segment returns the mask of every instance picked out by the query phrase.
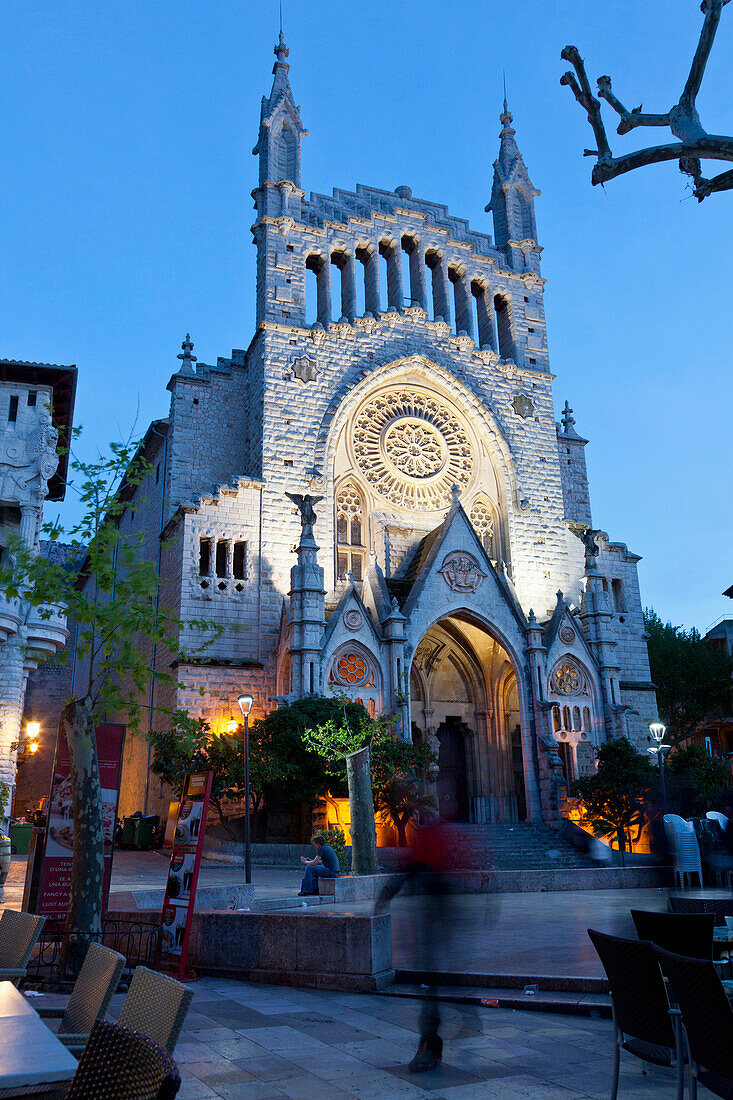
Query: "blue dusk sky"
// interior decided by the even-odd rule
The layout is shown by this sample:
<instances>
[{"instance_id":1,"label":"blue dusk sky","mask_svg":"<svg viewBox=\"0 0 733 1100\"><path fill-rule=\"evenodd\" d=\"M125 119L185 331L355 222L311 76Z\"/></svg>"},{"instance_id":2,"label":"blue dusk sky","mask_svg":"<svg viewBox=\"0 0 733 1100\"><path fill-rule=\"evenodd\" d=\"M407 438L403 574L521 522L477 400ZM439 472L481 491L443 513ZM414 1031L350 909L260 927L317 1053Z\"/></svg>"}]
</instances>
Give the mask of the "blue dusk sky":
<instances>
[{"instance_id":1,"label":"blue dusk sky","mask_svg":"<svg viewBox=\"0 0 733 1100\"><path fill-rule=\"evenodd\" d=\"M362 182L389 189L407 183L416 196L445 203L479 229L493 231L485 212L498 143L503 68L520 149L541 196L536 204L556 409L569 399L587 446L594 523L639 554L643 601L666 619L703 629L733 607L720 593L733 582L733 513L730 494L731 355L730 334L732 191L697 204L674 162L640 170L597 189L590 185L592 133L569 90L560 86L562 46L574 42L586 59L591 79L608 72L623 103L663 111L679 98L703 20L696 0L616 0L602 4L579 0L377 0L284 0L293 90L310 134L303 142L303 187L321 192ZM260 96L269 91L278 19L276 0L6 0L0 11L3 58L0 115L3 171L0 192L0 357L79 365L76 420L84 426L83 454L168 412L167 380L177 368L181 339L190 330L198 357L206 363L250 343L254 320L255 255L250 232ZM698 103L703 123L713 134L733 132L733 8L726 8ZM619 138L609 111L606 119L615 153L670 136L647 129Z\"/></svg>"}]
</instances>

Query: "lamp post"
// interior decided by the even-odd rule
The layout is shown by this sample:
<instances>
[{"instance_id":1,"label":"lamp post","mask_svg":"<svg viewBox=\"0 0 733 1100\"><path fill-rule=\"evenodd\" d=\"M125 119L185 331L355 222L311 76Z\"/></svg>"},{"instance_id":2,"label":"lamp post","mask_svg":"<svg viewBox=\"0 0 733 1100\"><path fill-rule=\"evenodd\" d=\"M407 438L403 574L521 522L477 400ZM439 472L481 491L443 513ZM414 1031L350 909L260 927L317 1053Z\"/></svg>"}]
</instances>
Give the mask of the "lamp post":
<instances>
[{"instance_id":1,"label":"lamp post","mask_svg":"<svg viewBox=\"0 0 733 1100\"><path fill-rule=\"evenodd\" d=\"M244 719L244 735L243 742L245 785L245 804L246 808L245 821L245 884L251 884L251 851L250 828L250 797L249 774L249 716L253 703L253 697L248 694L240 694L237 701Z\"/></svg>"},{"instance_id":2,"label":"lamp post","mask_svg":"<svg viewBox=\"0 0 733 1100\"><path fill-rule=\"evenodd\" d=\"M661 789L663 809L665 815L667 812L667 802L664 772L664 757L671 747L662 743L666 732L666 728L664 724L660 722L654 722L649 725L650 733L656 744L648 749L649 755L656 756L659 764Z\"/></svg>"}]
</instances>

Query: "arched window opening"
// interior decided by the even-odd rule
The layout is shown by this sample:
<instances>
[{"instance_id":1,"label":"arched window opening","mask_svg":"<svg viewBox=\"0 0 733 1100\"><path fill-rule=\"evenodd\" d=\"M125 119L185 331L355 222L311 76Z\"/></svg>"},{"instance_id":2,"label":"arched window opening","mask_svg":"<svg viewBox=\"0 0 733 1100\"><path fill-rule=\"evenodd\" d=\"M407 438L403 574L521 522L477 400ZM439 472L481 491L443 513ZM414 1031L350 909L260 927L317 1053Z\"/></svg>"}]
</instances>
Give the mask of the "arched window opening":
<instances>
[{"instance_id":1,"label":"arched window opening","mask_svg":"<svg viewBox=\"0 0 733 1100\"><path fill-rule=\"evenodd\" d=\"M332 308L337 320L344 318L349 319L352 303L348 276L349 262L347 255L341 252L334 252L331 257L331 290Z\"/></svg>"},{"instance_id":2,"label":"arched window opening","mask_svg":"<svg viewBox=\"0 0 733 1100\"><path fill-rule=\"evenodd\" d=\"M579 706L573 706L573 730L580 733L581 727L581 714Z\"/></svg>"},{"instance_id":3,"label":"arched window opening","mask_svg":"<svg viewBox=\"0 0 733 1100\"><path fill-rule=\"evenodd\" d=\"M395 245L392 241L382 241L379 246L380 262L380 299L384 307L388 306L400 311L403 305L402 298L402 275L400 263Z\"/></svg>"},{"instance_id":4,"label":"arched window opening","mask_svg":"<svg viewBox=\"0 0 733 1100\"><path fill-rule=\"evenodd\" d=\"M493 510L486 500L478 497L473 503L470 514L470 520L489 559L495 559L494 547L495 535Z\"/></svg>"},{"instance_id":5,"label":"arched window opening","mask_svg":"<svg viewBox=\"0 0 733 1100\"><path fill-rule=\"evenodd\" d=\"M497 243L506 241L509 236L507 220L507 213L506 196L503 189L498 192L494 206L495 224L495 231L497 238Z\"/></svg>"},{"instance_id":6,"label":"arched window opening","mask_svg":"<svg viewBox=\"0 0 733 1100\"><path fill-rule=\"evenodd\" d=\"M282 180L287 180L297 183L296 177L297 169L297 139L290 126L284 125L281 129L276 139L275 172L275 182Z\"/></svg>"},{"instance_id":7,"label":"arched window opening","mask_svg":"<svg viewBox=\"0 0 733 1100\"><path fill-rule=\"evenodd\" d=\"M507 299L502 295L496 295L494 299L494 307L497 325L498 345L498 352L502 359L514 359L514 348L512 334L510 308Z\"/></svg>"},{"instance_id":8,"label":"arched window opening","mask_svg":"<svg viewBox=\"0 0 733 1100\"><path fill-rule=\"evenodd\" d=\"M313 266L306 262L306 272L305 289L306 295L305 318L306 324L310 326L318 320L318 298L317 273Z\"/></svg>"},{"instance_id":9,"label":"arched window opening","mask_svg":"<svg viewBox=\"0 0 733 1100\"><path fill-rule=\"evenodd\" d=\"M360 583L363 579L366 551L364 532L364 514L362 497L357 487L353 483L349 482L338 490L336 501L337 580L345 580L351 571L354 582Z\"/></svg>"},{"instance_id":10,"label":"arched window opening","mask_svg":"<svg viewBox=\"0 0 733 1100\"><path fill-rule=\"evenodd\" d=\"M433 321L440 319L450 324L450 312L442 259L439 253L434 250L428 250L425 255L425 265L430 272L431 282L431 292Z\"/></svg>"},{"instance_id":11,"label":"arched window opening","mask_svg":"<svg viewBox=\"0 0 733 1100\"><path fill-rule=\"evenodd\" d=\"M518 218L521 236L520 239L534 239L534 228L531 207L526 195L520 191L517 194Z\"/></svg>"},{"instance_id":12,"label":"arched window opening","mask_svg":"<svg viewBox=\"0 0 733 1100\"><path fill-rule=\"evenodd\" d=\"M562 726L561 719L560 707L556 705L552 707L552 712L553 728L555 732L559 732Z\"/></svg>"},{"instance_id":13,"label":"arched window opening","mask_svg":"<svg viewBox=\"0 0 733 1100\"><path fill-rule=\"evenodd\" d=\"M463 332L471 336L473 335L470 307L464 278L458 269L451 267L448 272L450 280L453 286L454 322L454 330L457 335Z\"/></svg>"},{"instance_id":14,"label":"arched window opening","mask_svg":"<svg viewBox=\"0 0 733 1100\"><path fill-rule=\"evenodd\" d=\"M315 315L315 320L325 327L331 322L331 287L329 266L321 255L314 254L307 257L306 262L306 310L308 314L308 272L312 272L315 277L315 298L316 302ZM311 299L314 293L311 289Z\"/></svg>"},{"instance_id":15,"label":"arched window opening","mask_svg":"<svg viewBox=\"0 0 733 1100\"><path fill-rule=\"evenodd\" d=\"M591 715L590 708L584 706L583 711L583 730L587 732L591 732Z\"/></svg>"},{"instance_id":16,"label":"arched window opening","mask_svg":"<svg viewBox=\"0 0 733 1100\"><path fill-rule=\"evenodd\" d=\"M569 706L565 706L562 708L563 722L563 729L566 731L572 731L571 710Z\"/></svg>"},{"instance_id":17,"label":"arched window opening","mask_svg":"<svg viewBox=\"0 0 733 1100\"><path fill-rule=\"evenodd\" d=\"M409 306L418 304L413 298L413 291L410 264L410 249L409 251L410 238L404 237L402 241L401 257L403 296L404 305Z\"/></svg>"},{"instance_id":18,"label":"arched window opening","mask_svg":"<svg viewBox=\"0 0 733 1100\"><path fill-rule=\"evenodd\" d=\"M356 259L361 266L361 277L356 276L356 314L362 316L368 312L375 316L379 311L379 275L377 263L373 250L363 246L357 248L355 253Z\"/></svg>"},{"instance_id":19,"label":"arched window opening","mask_svg":"<svg viewBox=\"0 0 733 1100\"><path fill-rule=\"evenodd\" d=\"M471 293L474 312L474 330L479 348L489 347L495 350L494 323L492 313L490 296L485 286L479 280L472 280L471 285Z\"/></svg>"}]
</instances>

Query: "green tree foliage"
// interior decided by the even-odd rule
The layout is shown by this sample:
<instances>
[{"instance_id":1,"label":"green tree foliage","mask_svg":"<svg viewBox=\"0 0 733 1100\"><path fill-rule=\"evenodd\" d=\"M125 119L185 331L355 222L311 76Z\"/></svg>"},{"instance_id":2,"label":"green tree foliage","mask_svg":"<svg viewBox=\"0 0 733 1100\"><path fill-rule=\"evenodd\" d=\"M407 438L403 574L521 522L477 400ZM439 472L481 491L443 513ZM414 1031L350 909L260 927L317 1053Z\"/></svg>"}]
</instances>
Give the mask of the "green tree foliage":
<instances>
[{"instance_id":1,"label":"green tree foliage","mask_svg":"<svg viewBox=\"0 0 733 1100\"><path fill-rule=\"evenodd\" d=\"M665 769L669 802L674 811L685 817L704 816L707 811L720 805L731 784L730 768L727 760L711 756L701 745L692 745L674 750L668 758Z\"/></svg>"},{"instance_id":2,"label":"green tree foliage","mask_svg":"<svg viewBox=\"0 0 733 1100\"><path fill-rule=\"evenodd\" d=\"M370 761L374 806L382 821L391 823L397 832L398 846L407 846L406 828L421 810L435 810L435 803L425 792L425 784L428 778L428 769L437 762L435 755L426 744L415 745L400 738L394 730L394 719L390 716L375 722L371 744Z\"/></svg>"},{"instance_id":3,"label":"green tree foliage","mask_svg":"<svg viewBox=\"0 0 733 1100\"><path fill-rule=\"evenodd\" d=\"M633 841L637 840L646 820L650 794L656 787L656 776L648 757L640 754L626 738L617 738L603 744L599 750L596 775L576 780L570 794L580 800L580 824L591 829L596 836L614 834L618 839L623 864L625 851L630 850ZM635 829L637 835L632 838Z\"/></svg>"},{"instance_id":4,"label":"green tree foliage","mask_svg":"<svg viewBox=\"0 0 733 1100\"><path fill-rule=\"evenodd\" d=\"M137 730L151 679L172 684L176 677L165 669L167 658L180 657L179 638L184 625L198 634L202 648L215 637L218 629L199 619L184 623L159 603L159 578L156 565L145 557L142 533L124 533L120 522L133 497L139 502L144 497L144 484L150 473L142 443L114 443L94 462L84 462L71 452L69 487L78 496L82 518L66 528L59 519L45 523L41 532L48 540L69 542L77 552L78 565L68 569L15 539L0 570L0 594L8 598L19 597L26 608L37 607L42 618L61 612L76 625L72 645L78 669L87 668L85 681L79 676L80 694L65 706L61 719L69 748L75 832L71 892L67 917L64 956L66 969L76 968L90 941L101 935L101 901L103 854L102 805L94 727L104 717L122 714L129 729ZM150 665L154 647L158 654L155 670Z\"/></svg>"},{"instance_id":5,"label":"green tree foliage","mask_svg":"<svg viewBox=\"0 0 733 1100\"><path fill-rule=\"evenodd\" d=\"M724 648L706 643L695 628L689 630L663 622L652 609L646 609L644 615L652 679L656 687L660 716L668 728L667 741L674 745L690 736L699 722L707 717L728 717L733 709L732 690L733 660Z\"/></svg>"}]
</instances>

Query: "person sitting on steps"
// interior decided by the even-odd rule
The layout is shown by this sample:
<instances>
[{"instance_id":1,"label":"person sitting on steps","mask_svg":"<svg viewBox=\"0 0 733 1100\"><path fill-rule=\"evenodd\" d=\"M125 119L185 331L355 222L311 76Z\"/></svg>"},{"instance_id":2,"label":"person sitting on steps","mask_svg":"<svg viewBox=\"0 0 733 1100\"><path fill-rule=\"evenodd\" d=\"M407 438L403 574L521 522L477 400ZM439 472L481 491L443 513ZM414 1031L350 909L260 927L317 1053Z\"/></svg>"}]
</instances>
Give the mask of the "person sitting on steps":
<instances>
[{"instance_id":1,"label":"person sitting on steps","mask_svg":"<svg viewBox=\"0 0 733 1100\"><path fill-rule=\"evenodd\" d=\"M323 877L328 878L335 878L339 876L340 870L340 863L335 851L325 840L324 836L317 834L310 839L316 850L316 854L313 859L309 860L302 856L300 858L306 869L302 882L299 896L310 896L318 894L318 879Z\"/></svg>"}]
</instances>

